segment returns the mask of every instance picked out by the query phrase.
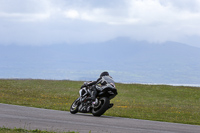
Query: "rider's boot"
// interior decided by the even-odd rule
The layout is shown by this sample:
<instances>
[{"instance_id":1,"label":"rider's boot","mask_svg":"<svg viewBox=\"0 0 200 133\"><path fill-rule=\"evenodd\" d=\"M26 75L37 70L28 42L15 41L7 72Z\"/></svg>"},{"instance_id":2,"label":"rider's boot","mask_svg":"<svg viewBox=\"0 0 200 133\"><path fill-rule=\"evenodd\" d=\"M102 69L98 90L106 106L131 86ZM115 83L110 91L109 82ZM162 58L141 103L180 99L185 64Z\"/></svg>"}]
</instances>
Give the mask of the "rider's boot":
<instances>
[{"instance_id":1,"label":"rider's boot","mask_svg":"<svg viewBox=\"0 0 200 133\"><path fill-rule=\"evenodd\" d=\"M92 88L91 97L86 98L86 100L92 100L90 101L95 102L96 97L97 93L97 92L96 88Z\"/></svg>"}]
</instances>

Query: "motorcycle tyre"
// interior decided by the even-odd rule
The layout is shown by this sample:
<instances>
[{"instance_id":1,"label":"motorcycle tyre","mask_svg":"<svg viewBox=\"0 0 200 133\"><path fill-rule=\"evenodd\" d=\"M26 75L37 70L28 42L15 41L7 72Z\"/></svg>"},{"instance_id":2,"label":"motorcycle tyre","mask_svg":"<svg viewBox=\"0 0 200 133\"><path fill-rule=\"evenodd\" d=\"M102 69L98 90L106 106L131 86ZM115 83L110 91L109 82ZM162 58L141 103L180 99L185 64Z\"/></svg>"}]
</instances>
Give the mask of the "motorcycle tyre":
<instances>
[{"instance_id":1,"label":"motorcycle tyre","mask_svg":"<svg viewBox=\"0 0 200 133\"><path fill-rule=\"evenodd\" d=\"M103 100L104 102L102 106L101 104L101 108L98 110L96 111L93 107L92 112L93 116L100 116L105 113L105 112L109 107L110 101L107 97L103 97L99 99L99 101ZM98 106L99 106L99 105L98 104Z\"/></svg>"},{"instance_id":2,"label":"motorcycle tyre","mask_svg":"<svg viewBox=\"0 0 200 133\"><path fill-rule=\"evenodd\" d=\"M70 113L72 114L76 114L78 112L78 108L80 104L80 101L78 101L79 99L78 97L72 104L70 108ZM77 104L76 107L76 109L73 109L73 105L75 104ZM77 102L78 103L76 103L76 102Z\"/></svg>"}]
</instances>

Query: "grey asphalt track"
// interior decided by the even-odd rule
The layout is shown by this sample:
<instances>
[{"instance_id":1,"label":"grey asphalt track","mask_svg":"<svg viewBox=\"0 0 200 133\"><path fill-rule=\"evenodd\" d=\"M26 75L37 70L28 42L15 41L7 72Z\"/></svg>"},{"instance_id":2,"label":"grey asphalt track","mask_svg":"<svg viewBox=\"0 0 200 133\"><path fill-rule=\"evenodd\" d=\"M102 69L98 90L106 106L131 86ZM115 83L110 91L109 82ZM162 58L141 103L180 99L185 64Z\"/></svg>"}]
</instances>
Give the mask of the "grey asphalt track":
<instances>
[{"instance_id":1,"label":"grey asphalt track","mask_svg":"<svg viewBox=\"0 0 200 133\"><path fill-rule=\"evenodd\" d=\"M4 104L0 104L0 127L4 127L3 126L11 128L24 128L29 130L32 129L36 129L54 131L75 131L81 133L89 133L91 130L91 133L200 133L200 126L196 125L179 124L173 123L162 122L143 120L125 118L105 116L95 117L90 114L84 114L80 113L73 115L66 111L62 111L52 110L37 108L20 106Z\"/></svg>"}]
</instances>

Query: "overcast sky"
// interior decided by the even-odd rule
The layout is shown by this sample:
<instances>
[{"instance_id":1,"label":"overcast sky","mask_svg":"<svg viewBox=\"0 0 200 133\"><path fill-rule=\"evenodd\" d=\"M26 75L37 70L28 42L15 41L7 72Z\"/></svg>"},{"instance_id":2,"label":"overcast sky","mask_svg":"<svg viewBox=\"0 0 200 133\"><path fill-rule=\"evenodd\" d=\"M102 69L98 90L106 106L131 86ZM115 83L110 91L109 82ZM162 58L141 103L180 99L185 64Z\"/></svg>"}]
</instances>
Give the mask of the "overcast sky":
<instances>
[{"instance_id":1,"label":"overcast sky","mask_svg":"<svg viewBox=\"0 0 200 133\"><path fill-rule=\"evenodd\" d=\"M76 43L80 43L101 42L123 36L129 37L135 40L146 40L150 42L158 42L173 41L180 42L195 46L200 47L200 0L0 0L0 45L16 44L23 45L41 45L65 43L71 44Z\"/></svg>"}]
</instances>

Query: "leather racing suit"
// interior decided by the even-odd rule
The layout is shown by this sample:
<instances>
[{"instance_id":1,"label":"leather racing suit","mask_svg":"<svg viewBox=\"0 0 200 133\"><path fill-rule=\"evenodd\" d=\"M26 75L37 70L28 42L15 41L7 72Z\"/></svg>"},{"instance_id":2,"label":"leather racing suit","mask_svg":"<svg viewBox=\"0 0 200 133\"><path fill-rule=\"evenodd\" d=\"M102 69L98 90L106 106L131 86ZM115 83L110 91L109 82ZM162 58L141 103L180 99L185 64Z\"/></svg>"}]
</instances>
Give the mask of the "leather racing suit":
<instances>
[{"instance_id":1,"label":"leather racing suit","mask_svg":"<svg viewBox=\"0 0 200 133\"><path fill-rule=\"evenodd\" d=\"M90 98L89 96L87 99L88 100L96 101L95 100L98 92L105 91L106 91L107 88L115 88L115 82L114 81L111 76L103 76L99 78L95 81L91 82L90 82L84 86L93 86L90 88L92 93ZM116 94L112 97L114 97L118 94L116 89L115 89L116 91L117 92L113 92Z\"/></svg>"}]
</instances>

